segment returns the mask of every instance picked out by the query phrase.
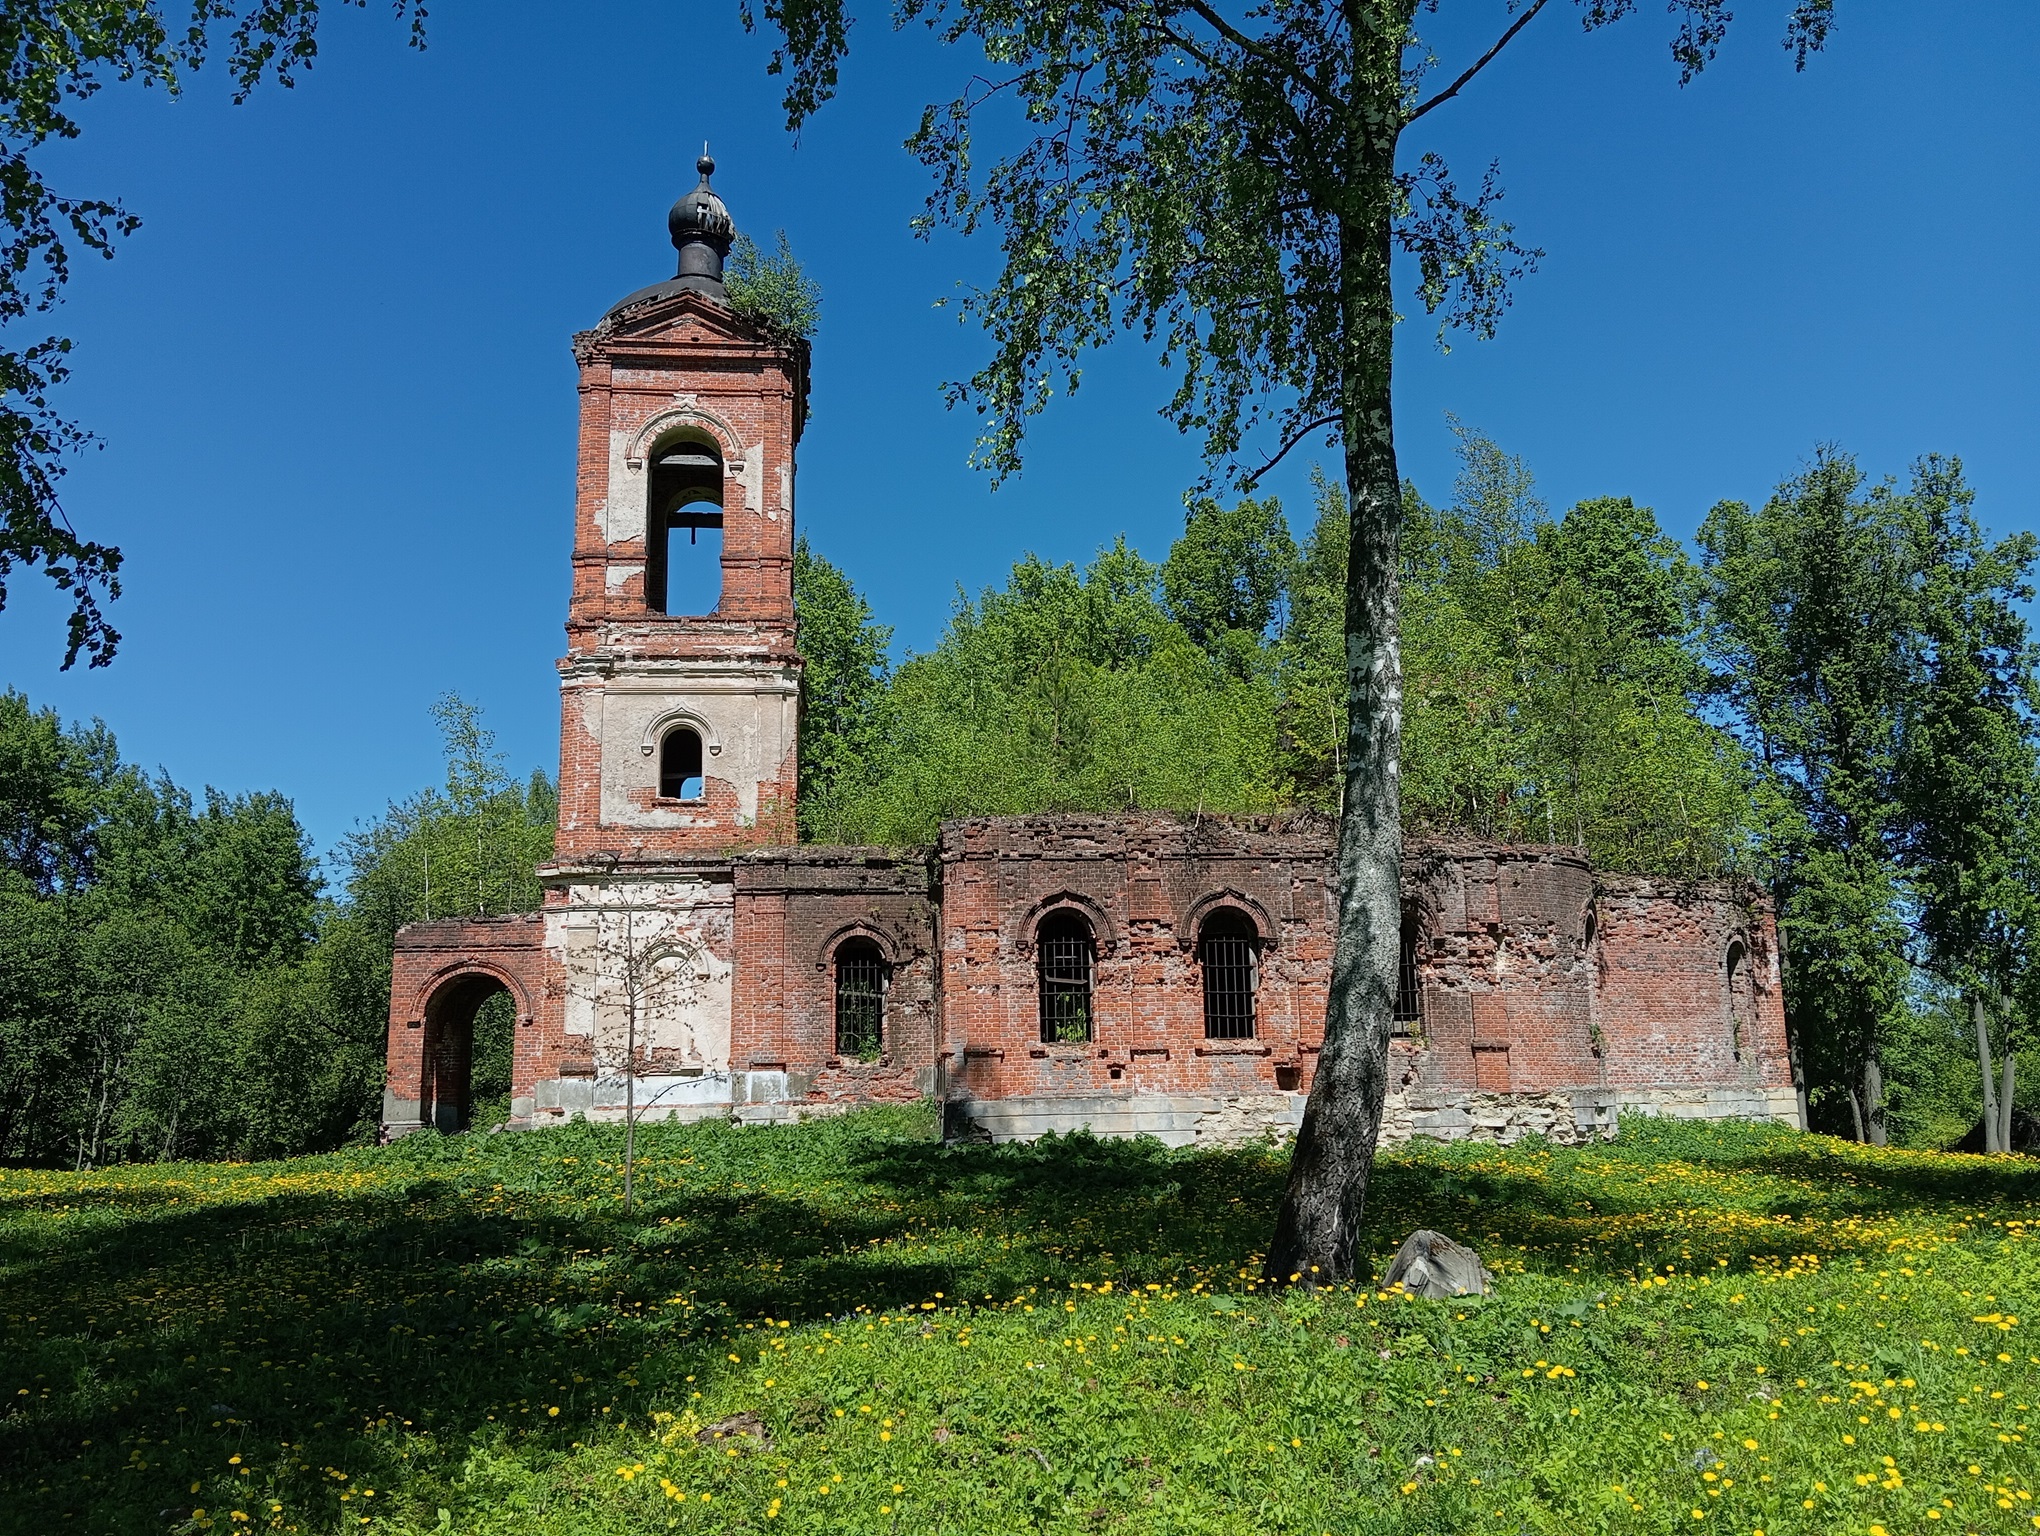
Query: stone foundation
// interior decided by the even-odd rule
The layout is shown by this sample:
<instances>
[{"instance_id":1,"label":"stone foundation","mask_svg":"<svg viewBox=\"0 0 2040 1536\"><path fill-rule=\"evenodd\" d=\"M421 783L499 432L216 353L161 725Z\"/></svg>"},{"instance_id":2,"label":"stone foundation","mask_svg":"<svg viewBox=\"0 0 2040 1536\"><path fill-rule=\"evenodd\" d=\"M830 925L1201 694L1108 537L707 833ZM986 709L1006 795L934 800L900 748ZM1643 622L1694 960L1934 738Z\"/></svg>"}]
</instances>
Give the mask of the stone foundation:
<instances>
[{"instance_id":1,"label":"stone foundation","mask_svg":"<svg viewBox=\"0 0 2040 1536\"><path fill-rule=\"evenodd\" d=\"M1384 1107L1381 1145L1394 1146L1419 1138L1441 1141L1471 1140L1508 1145L1532 1133L1565 1146L1615 1138L1620 1113L1643 1113L1683 1119L1751 1119L1797 1125L1797 1100L1791 1091L1765 1093L1737 1088L1642 1091L1584 1087L1540 1093L1470 1093L1418 1099L1406 1094L1392 1095ZM946 1107L945 1132L952 1139L1028 1141L1050 1133L1086 1132L1103 1137L1151 1136L1169 1146L1221 1146L1293 1138L1301 1123L1306 1098L1301 1092L1229 1095L1035 1096L996 1100L955 1100Z\"/></svg>"}]
</instances>

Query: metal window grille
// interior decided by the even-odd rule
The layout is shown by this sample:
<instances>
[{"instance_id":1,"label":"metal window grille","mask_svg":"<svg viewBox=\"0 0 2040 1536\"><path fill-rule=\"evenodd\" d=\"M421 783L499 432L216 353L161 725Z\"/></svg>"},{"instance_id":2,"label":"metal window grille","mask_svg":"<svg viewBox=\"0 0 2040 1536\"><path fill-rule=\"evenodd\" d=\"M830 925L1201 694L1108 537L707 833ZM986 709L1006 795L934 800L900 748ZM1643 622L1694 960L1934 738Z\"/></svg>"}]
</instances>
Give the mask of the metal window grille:
<instances>
[{"instance_id":1,"label":"metal window grille","mask_svg":"<svg viewBox=\"0 0 2040 1536\"><path fill-rule=\"evenodd\" d=\"M1253 929L1242 919L1230 913L1219 913L1205 923L1199 942L1199 958L1203 977L1205 1037L1215 1039L1248 1039L1254 1037L1259 955Z\"/></svg>"},{"instance_id":2,"label":"metal window grille","mask_svg":"<svg viewBox=\"0 0 2040 1536\"><path fill-rule=\"evenodd\" d=\"M1418 964L1418 950L1421 928L1414 914L1405 914L1400 936L1397 992L1393 1016L1395 1034L1406 1035L1411 1033L1409 1026L1422 1020L1422 987Z\"/></svg>"},{"instance_id":3,"label":"metal window grille","mask_svg":"<svg viewBox=\"0 0 2040 1536\"><path fill-rule=\"evenodd\" d=\"M1041 1032L1044 1043L1086 1042L1093 1037L1093 939L1089 924L1073 913L1057 913L1042 924L1038 937L1038 972Z\"/></svg>"},{"instance_id":4,"label":"metal window grille","mask_svg":"<svg viewBox=\"0 0 2040 1536\"><path fill-rule=\"evenodd\" d=\"M838 1055L874 1061L881 1053L883 1042L883 1018L888 969L877 947L867 941L852 941L839 948L836 959L836 1047Z\"/></svg>"}]
</instances>

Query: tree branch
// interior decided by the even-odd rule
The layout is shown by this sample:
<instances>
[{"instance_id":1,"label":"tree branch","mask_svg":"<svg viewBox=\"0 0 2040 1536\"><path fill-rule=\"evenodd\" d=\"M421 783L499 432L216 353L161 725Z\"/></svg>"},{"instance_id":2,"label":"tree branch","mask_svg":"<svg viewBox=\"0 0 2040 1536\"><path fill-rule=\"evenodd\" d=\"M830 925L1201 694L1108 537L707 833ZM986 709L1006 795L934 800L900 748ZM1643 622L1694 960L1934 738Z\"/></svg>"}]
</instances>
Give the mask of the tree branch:
<instances>
[{"instance_id":1,"label":"tree branch","mask_svg":"<svg viewBox=\"0 0 2040 1536\"><path fill-rule=\"evenodd\" d=\"M1455 96L1506 47L1546 4L1548 0L1534 0L1528 9L1508 28L1491 48L1448 87L1414 109L1403 121L1406 126Z\"/></svg>"},{"instance_id":2,"label":"tree branch","mask_svg":"<svg viewBox=\"0 0 2040 1536\"><path fill-rule=\"evenodd\" d=\"M1202 0L1188 0L1187 9L1201 18L1229 43L1293 79L1328 109L1336 113L1342 111L1345 104L1314 75L1295 61L1240 31ZM1540 7L1545 1L1536 0Z\"/></svg>"},{"instance_id":3,"label":"tree branch","mask_svg":"<svg viewBox=\"0 0 2040 1536\"><path fill-rule=\"evenodd\" d=\"M1252 491L1261 479L1306 438L1315 431L1341 423L1342 417L1338 412L1317 419L1296 430L1272 457L1242 483L1243 491Z\"/></svg>"}]
</instances>

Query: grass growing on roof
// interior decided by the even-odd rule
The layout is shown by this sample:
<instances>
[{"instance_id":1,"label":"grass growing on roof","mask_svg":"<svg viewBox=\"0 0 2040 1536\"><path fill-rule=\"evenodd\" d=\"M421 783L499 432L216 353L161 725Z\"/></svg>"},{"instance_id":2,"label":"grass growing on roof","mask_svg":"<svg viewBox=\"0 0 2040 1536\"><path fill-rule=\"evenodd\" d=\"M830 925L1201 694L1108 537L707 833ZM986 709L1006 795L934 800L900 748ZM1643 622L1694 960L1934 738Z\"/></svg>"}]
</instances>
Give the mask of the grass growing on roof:
<instances>
[{"instance_id":1,"label":"grass growing on roof","mask_svg":"<svg viewBox=\"0 0 2040 1536\"><path fill-rule=\"evenodd\" d=\"M1871 1150L1772 1128L1631 1123L1610 1147L1421 1147L1383 1158L1366 1239L1378 1263L1413 1226L1432 1225L1478 1245L1502 1283L1485 1302L1423 1303L1355 1289L1267 1295L1257 1265L1284 1171L1279 1152L1187 1152L1075 1137L1024 1147L940 1147L922 1111L880 1110L784 1130L642 1127L638 1218L620 1215L620 1133L581 1126L526 1136L412 1138L393 1147L261 1166L178 1165L76 1174L0 1170L0 1528L42 1532L418 1532L1325 1533L1530 1532L2003 1533L2040 1530L2031 1421L2040 1410L2040 1354L2027 1319L2040 1304L2040 1170L2028 1161Z\"/></svg>"}]
</instances>

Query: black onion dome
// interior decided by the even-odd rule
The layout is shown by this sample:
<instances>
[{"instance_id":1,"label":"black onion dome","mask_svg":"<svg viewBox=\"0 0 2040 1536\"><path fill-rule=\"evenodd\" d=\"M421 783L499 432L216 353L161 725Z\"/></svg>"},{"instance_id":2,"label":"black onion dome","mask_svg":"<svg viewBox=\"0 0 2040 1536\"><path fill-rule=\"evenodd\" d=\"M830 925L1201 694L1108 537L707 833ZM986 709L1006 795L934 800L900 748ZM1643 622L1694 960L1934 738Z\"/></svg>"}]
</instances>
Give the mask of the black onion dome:
<instances>
[{"instance_id":1,"label":"black onion dome","mask_svg":"<svg viewBox=\"0 0 2040 1536\"><path fill-rule=\"evenodd\" d=\"M685 256L688 245L698 242L714 246L725 257L735 229L726 206L709 184L715 168L715 161L705 153L696 163L701 179L697 187L676 201L669 213L668 228L675 248Z\"/></svg>"},{"instance_id":2,"label":"black onion dome","mask_svg":"<svg viewBox=\"0 0 2040 1536\"><path fill-rule=\"evenodd\" d=\"M728 301L722 271L736 231L728 209L709 184L716 164L705 152L696 164L701 182L674 203L666 220L678 258L676 277L634 292L610 308L611 317L636 306L683 292L694 292L720 302Z\"/></svg>"}]
</instances>

